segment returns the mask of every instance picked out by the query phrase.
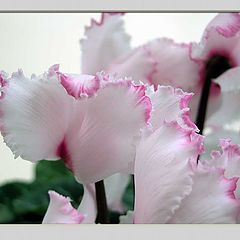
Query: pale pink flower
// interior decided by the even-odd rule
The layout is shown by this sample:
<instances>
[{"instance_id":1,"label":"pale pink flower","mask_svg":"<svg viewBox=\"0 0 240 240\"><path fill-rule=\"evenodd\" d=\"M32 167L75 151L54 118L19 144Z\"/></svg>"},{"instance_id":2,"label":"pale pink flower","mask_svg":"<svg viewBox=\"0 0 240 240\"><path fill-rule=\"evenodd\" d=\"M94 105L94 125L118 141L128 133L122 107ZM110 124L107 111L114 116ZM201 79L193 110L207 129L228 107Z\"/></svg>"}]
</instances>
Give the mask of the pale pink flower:
<instances>
[{"instance_id":1,"label":"pale pink flower","mask_svg":"<svg viewBox=\"0 0 240 240\"><path fill-rule=\"evenodd\" d=\"M131 80L117 78L101 73L95 75L73 75L60 73L57 65L55 65L42 75L38 76L33 75L30 79L24 76L21 70L13 74L11 78L7 79L8 84L3 87L4 96L0 101L1 121L3 125L2 133L5 141L16 157L20 156L24 159L34 162L44 159L51 160L63 159L68 168L72 170L78 181L85 184L96 182L119 172L131 172L134 160L136 143L141 134L141 130L148 122L151 110L151 101L145 94L145 85L134 85Z\"/></svg>"},{"instance_id":2,"label":"pale pink flower","mask_svg":"<svg viewBox=\"0 0 240 240\"><path fill-rule=\"evenodd\" d=\"M198 155L203 153L203 137L195 133L196 128L190 120L188 113L188 104L190 95L178 89L175 90L170 87L161 87L153 94L158 96L160 102L168 98L176 100L167 106L153 103L153 109L162 113L164 119L168 119L168 121L159 121L154 128L143 136L137 150L135 162L135 203L134 212L129 212L127 215L120 218L121 223L237 223L237 220L240 208L240 202L236 198L234 193L238 178L224 175L224 169L217 167L210 167L197 162ZM159 90L166 94L158 94Z\"/></svg>"},{"instance_id":3,"label":"pale pink flower","mask_svg":"<svg viewBox=\"0 0 240 240\"><path fill-rule=\"evenodd\" d=\"M47 72L39 76L25 77L20 70L9 78L1 71L0 78L0 127L6 143L16 155L34 162L44 159L55 160L62 158L68 168L72 170L77 180L85 185L85 193L78 211L71 206L69 199L50 191L50 203L43 223L73 223L94 222L96 217L95 194L94 190L86 189L89 185L110 176L112 184L108 189L120 189L119 195L106 192L112 209L122 211L121 196L128 182L128 173L135 173L135 211L121 218L122 222L147 223L237 223L239 215L239 201L235 195L238 179L238 172L232 171L238 163L239 155L229 155L226 146L231 145L230 149L239 149L227 141L223 142L223 154L213 153L213 161L219 164L209 164L207 160L197 163L197 159L203 152L203 137L197 133L198 129L190 118L189 100L193 97L192 110L191 115L195 117L202 88L206 79L207 69L220 60L221 68L227 72L215 72L210 78L217 78L211 86L207 119L207 126L213 132L220 129L225 116L221 119L216 116L229 107L228 117L232 116L233 122L240 120L226 97L232 96L234 100L238 99L238 83L239 69L234 67L238 66L239 59L236 53L239 47L239 14L220 14L208 25L199 44L178 44L166 38L158 39L134 49L130 48L128 35L124 32L121 14L108 14L104 13L99 23L94 20L86 30L86 39L81 40L82 52L82 75L61 73L57 65L52 66ZM140 82L151 84L154 88L148 88ZM137 82L133 82L124 76L129 76ZM158 85L171 85L182 89ZM192 91L196 94L187 93L183 91ZM225 159L231 159L227 165ZM231 95L235 91L237 96ZM105 74L102 69L110 74Z\"/></svg>"},{"instance_id":4,"label":"pale pink flower","mask_svg":"<svg viewBox=\"0 0 240 240\"><path fill-rule=\"evenodd\" d=\"M120 216L120 223L237 223L239 215L240 203L235 195L238 179L240 172L236 169L239 164L240 155L239 145L234 145L228 140L222 140L221 145L224 153L217 152L213 152L211 161L203 160L196 164L198 156L203 153L203 137L197 134L198 129L190 119L188 105L192 95L181 90L163 86L154 91L148 90L147 95L150 97L153 108L149 125L143 131L140 142L137 146L134 169L135 181L135 203L134 212L128 212L126 216ZM94 204L95 194L94 189L90 195L86 192L88 201L83 201L78 209L80 213L88 214L90 211L91 220L87 223L94 223L96 216L95 212L96 207ZM57 202L50 202L49 209L44 219L54 219L55 222L60 222L63 218ZM71 218L72 214L67 214L66 219L67 223ZM88 204L88 208L83 204Z\"/></svg>"},{"instance_id":5,"label":"pale pink flower","mask_svg":"<svg viewBox=\"0 0 240 240\"><path fill-rule=\"evenodd\" d=\"M240 126L236 125L240 120L235 102L239 101L239 95L238 86L234 91L228 89L217 81L222 78L223 72L236 67L240 65L240 58L238 53L240 48L240 13L220 13L208 24L199 43L177 43L170 39L166 38L161 38L150 41L143 45L133 49L131 48L128 34L124 31L123 26L122 14L110 14L104 13L100 22L92 21L91 26L85 30L86 38L81 42L82 50L82 71L91 75L93 70L98 71L103 69L110 73L115 74L119 77L126 76L131 76L137 81L141 81L154 86L156 91L158 85L168 85L192 92L195 94L191 102L191 116L195 120L197 114L199 102L203 86L207 76L207 68L211 67L215 69L211 74L211 79L219 78L212 81L211 85L206 118L206 128L205 135L210 133L206 147L208 152L213 142L217 143L215 135L222 137L230 136L235 138L234 133L239 137ZM226 86L232 80L225 77ZM235 79L239 76L235 70ZM230 121L234 123L229 124L225 124ZM98 40L99 34L102 37ZM94 64L94 69L90 68Z\"/></svg>"}]
</instances>

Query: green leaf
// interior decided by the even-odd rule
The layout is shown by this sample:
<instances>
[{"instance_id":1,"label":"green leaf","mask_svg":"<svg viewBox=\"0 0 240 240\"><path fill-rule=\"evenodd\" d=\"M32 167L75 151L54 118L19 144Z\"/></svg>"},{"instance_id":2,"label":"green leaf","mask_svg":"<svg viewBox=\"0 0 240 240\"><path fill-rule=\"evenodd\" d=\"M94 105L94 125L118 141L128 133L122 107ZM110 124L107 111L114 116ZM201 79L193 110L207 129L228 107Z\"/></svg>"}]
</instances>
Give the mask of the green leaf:
<instances>
[{"instance_id":1,"label":"green leaf","mask_svg":"<svg viewBox=\"0 0 240 240\"><path fill-rule=\"evenodd\" d=\"M41 223L41 222L49 204L49 200L48 191L53 190L65 196L69 196L73 201L72 203L74 207L77 207L79 204L83 194L83 189L82 185L77 182L72 174L64 165L63 161L42 161L36 164L35 171L35 179L32 183L14 182L5 184L2 186L0 186L0 203L2 207L0 209L0 213L3 217L0 218L0 223Z\"/></svg>"},{"instance_id":2,"label":"green leaf","mask_svg":"<svg viewBox=\"0 0 240 240\"><path fill-rule=\"evenodd\" d=\"M31 183L17 182L7 183L0 187L0 223L41 223L49 203L48 191L53 190L65 196L69 196L73 201L72 203L75 208L77 208L81 201L83 194L83 186L76 181L72 173L67 169L62 161L41 161L35 165L35 180ZM132 210L134 202L133 189L133 183L131 180L123 197L123 202L128 210ZM118 223L120 214L116 212L110 212L110 217L111 223Z\"/></svg>"},{"instance_id":3,"label":"green leaf","mask_svg":"<svg viewBox=\"0 0 240 240\"><path fill-rule=\"evenodd\" d=\"M36 165L35 172L36 181L46 182L51 181L55 179L68 178L73 178L72 174L65 166L63 161L62 160L54 161L50 161L42 160Z\"/></svg>"},{"instance_id":4,"label":"green leaf","mask_svg":"<svg viewBox=\"0 0 240 240\"><path fill-rule=\"evenodd\" d=\"M127 210L133 210L134 206L134 195L133 191L134 187L133 184L133 180L131 177L131 180L124 194L123 199L123 204L126 206Z\"/></svg>"},{"instance_id":5,"label":"green leaf","mask_svg":"<svg viewBox=\"0 0 240 240\"><path fill-rule=\"evenodd\" d=\"M11 209L5 205L1 204L0 205L0 222L3 223L10 223L14 220L15 216L15 215Z\"/></svg>"}]
</instances>

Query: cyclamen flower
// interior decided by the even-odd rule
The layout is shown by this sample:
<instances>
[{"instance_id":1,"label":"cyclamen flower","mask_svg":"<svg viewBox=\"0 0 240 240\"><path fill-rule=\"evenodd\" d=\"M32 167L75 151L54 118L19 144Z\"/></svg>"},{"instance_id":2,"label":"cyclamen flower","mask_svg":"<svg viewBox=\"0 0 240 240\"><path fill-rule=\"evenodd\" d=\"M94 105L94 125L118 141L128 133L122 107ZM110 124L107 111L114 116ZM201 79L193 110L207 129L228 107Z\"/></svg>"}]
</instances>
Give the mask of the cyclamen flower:
<instances>
[{"instance_id":1,"label":"cyclamen flower","mask_svg":"<svg viewBox=\"0 0 240 240\"><path fill-rule=\"evenodd\" d=\"M151 74L154 69L155 61L147 50L141 47L137 49L132 50L130 44L130 36L124 31L124 23L122 19L122 13L102 13L100 22L93 20L91 21L91 25L85 28L85 38L80 40L81 50L81 69L83 73L92 74L104 70L122 77L131 76L136 81L140 81L144 82L144 77ZM110 69L110 66L114 64L119 58L119 63L117 71Z\"/></svg>"},{"instance_id":2,"label":"cyclamen flower","mask_svg":"<svg viewBox=\"0 0 240 240\"><path fill-rule=\"evenodd\" d=\"M188 104L193 94L186 93L179 89L174 89L171 87L159 87L156 92L147 91L153 103L153 113L150 121L151 125L144 130L142 137L137 147L134 170L135 182L135 203L134 212L129 211L126 216L120 216L120 223L237 223L238 221L240 206L240 202L235 195L236 185L238 181L238 171L236 167L239 162L239 146L231 144L229 140L222 141L223 153L213 152L213 159L210 161L196 163L198 155L203 152L203 137L197 134L198 128L190 121ZM53 205L50 204L51 208L56 209Z\"/></svg>"},{"instance_id":3,"label":"cyclamen flower","mask_svg":"<svg viewBox=\"0 0 240 240\"><path fill-rule=\"evenodd\" d=\"M100 23L93 21L90 27L86 28L86 39L82 40L82 70L86 73L92 73L91 65L94 65L94 71L105 69L107 71L120 77L125 76L131 76L136 79L154 86L156 90L158 85L170 85L174 87L179 87L186 91L191 91L195 94L191 103L191 117L197 121L198 110L201 95L205 82L209 81L209 97L207 109L206 124L206 134L212 133L207 140L210 142L216 141L214 134L223 137L232 136L236 131L238 135L240 127L235 126L240 119L236 110L237 105L232 103L239 101L239 91L227 90L222 84L218 84L218 78L220 79L223 73L235 67L239 66L240 30L240 13L222 13L217 15L208 25L204 31L202 39L199 43L177 43L170 39L164 38L156 39L134 49L130 50L129 37L123 30L123 25L122 14L105 14L102 15ZM231 79L224 77L227 85ZM101 38L98 42L96 38L101 34ZM233 124L226 124L226 119ZM222 114L225 110L230 114ZM117 46L117 42L120 47L118 52ZM95 51L91 51L91 45ZM230 102L228 96L232 96ZM105 50L108 45L108 51ZM117 34L118 38L114 38ZM100 56L102 61L99 61ZM239 76L238 73L235 78ZM207 150L209 150L208 143Z\"/></svg>"},{"instance_id":4,"label":"cyclamen flower","mask_svg":"<svg viewBox=\"0 0 240 240\"><path fill-rule=\"evenodd\" d=\"M191 190L192 182L192 169L189 162L196 160L198 155L202 152L202 137L194 132L199 129L190 121L188 104L193 94L184 93L180 88L175 90L171 87L159 87L155 93L149 88L146 94L150 97L153 108L150 121L150 126L144 129L141 141L137 146L137 150L135 164L135 176L136 192L135 209L138 209L142 201L148 205L148 209L153 209L160 204L155 202L156 198L149 194L153 190L152 194L156 194L158 191L165 200L161 208L165 215L161 218L167 217L171 208L175 208L184 197L188 195ZM169 172L174 171L174 177L163 176L165 181L162 181L161 174L165 171ZM143 182L150 177L151 181L145 182L146 186L140 185L139 187L139 182ZM157 153L157 159L152 160L152 154ZM165 185L164 189L155 184ZM146 197L138 197L140 192ZM174 179L178 181L177 185Z\"/></svg>"},{"instance_id":5,"label":"cyclamen flower","mask_svg":"<svg viewBox=\"0 0 240 240\"><path fill-rule=\"evenodd\" d=\"M228 140L221 140L222 152L213 152L211 160L201 160L197 163L199 157L203 152L203 137L197 133L199 130L190 118L189 102L193 96L193 107L192 116L196 117L201 94L207 86L210 90L207 122L212 132L221 128L221 118L218 122L213 120L228 104L225 97L238 89L238 61L238 57L229 45L236 51L239 45L239 14L218 15L207 27L200 44L177 44L167 39L158 39L132 50L129 45L129 37L123 30L122 14L103 14L100 23L92 21L91 27L86 29L86 39L81 41L83 53L83 72L92 75L78 75L61 73L57 65L52 66L45 74L26 78L20 70L9 78L1 71L0 78L0 127L6 143L16 155L34 162L44 159L53 160L63 159L67 167L71 169L78 181L84 184L84 196L78 210L72 207L69 199L50 191L50 204L42 223L93 223L96 218L95 190L90 184L108 177L116 180L115 185L117 190L121 184L119 196L108 191L107 197L112 208L122 211L121 196L129 178L128 173L134 173L135 185L135 203L134 212L129 212L126 217L121 217L121 222L136 223L234 223L239 222L240 201L237 197L239 172L235 169L239 160L239 145L234 145ZM136 84L124 76L131 76L140 83ZM238 116L233 114L233 109L229 109L229 114L239 121ZM111 74L95 73L103 69ZM192 91L196 93L196 97L182 90ZM147 87L140 82L146 82L154 88ZM169 86L159 86L160 84L183 88L183 90ZM218 45L212 44L219 40Z\"/></svg>"},{"instance_id":6,"label":"cyclamen flower","mask_svg":"<svg viewBox=\"0 0 240 240\"><path fill-rule=\"evenodd\" d=\"M164 100L167 98L175 99L170 108L163 108L160 104L158 110L162 112L165 119L171 112L171 116L175 116L167 122L161 122L156 129L142 137L141 141L137 149L135 164L135 203L134 212L130 212L125 216L121 216L120 223L237 223L240 207L240 201L236 198L234 193L238 179L235 173L229 174L225 174L227 170L218 164L212 168L199 162L197 165L197 156L203 152L203 137L195 133L196 129L191 122L192 128L190 127L189 118L184 119L184 115L187 111L186 103L189 101L189 94L170 88L159 88L155 95L160 90L166 93L157 95ZM228 153L229 163L234 161L235 156ZM231 169L237 166L231 164ZM158 106L153 104L153 108ZM185 104L185 109L181 107Z\"/></svg>"},{"instance_id":7,"label":"cyclamen flower","mask_svg":"<svg viewBox=\"0 0 240 240\"><path fill-rule=\"evenodd\" d=\"M116 78L101 74L95 76L87 75L73 75L60 73L56 65L43 75L26 78L21 71L13 74L11 78L3 80L8 83L3 88L3 97L0 101L1 120L3 127L2 133L5 141L15 155L34 162L44 159L52 160L63 159L65 163L73 172L78 181L85 184L93 183L119 172L131 172L135 154L135 145L139 138L141 129L146 125L150 116L151 106L149 98L145 96L145 85L135 85L129 80Z\"/></svg>"}]
</instances>

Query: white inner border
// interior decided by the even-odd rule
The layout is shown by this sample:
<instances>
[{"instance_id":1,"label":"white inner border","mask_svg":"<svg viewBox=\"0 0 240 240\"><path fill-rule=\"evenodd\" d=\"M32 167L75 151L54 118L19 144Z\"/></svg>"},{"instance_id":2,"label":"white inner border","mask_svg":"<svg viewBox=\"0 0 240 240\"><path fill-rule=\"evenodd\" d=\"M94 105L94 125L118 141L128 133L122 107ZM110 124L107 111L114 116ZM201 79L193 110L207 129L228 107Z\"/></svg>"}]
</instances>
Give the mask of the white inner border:
<instances>
[{"instance_id":1,"label":"white inner border","mask_svg":"<svg viewBox=\"0 0 240 240\"><path fill-rule=\"evenodd\" d=\"M133 0L105 0L101 1L97 0L89 0L85 1L77 0L43 0L39 1L27 0L9 0L5 1L1 0L0 3L0 10L48 10L59 11L57 10L65 11L69 10L73 11L82 10L88 11L111 10L120 10L145 11L149 10L154 11L184 11L188 10L189 11L193 10L198 11L211 11L209 10L222 11L239 9L240 5L238 0L226 0L228 1L220 0L202 0L198 1L184 0L170 0L166 1L152 0L145 1Z\"/></svg>"}]
</instances>

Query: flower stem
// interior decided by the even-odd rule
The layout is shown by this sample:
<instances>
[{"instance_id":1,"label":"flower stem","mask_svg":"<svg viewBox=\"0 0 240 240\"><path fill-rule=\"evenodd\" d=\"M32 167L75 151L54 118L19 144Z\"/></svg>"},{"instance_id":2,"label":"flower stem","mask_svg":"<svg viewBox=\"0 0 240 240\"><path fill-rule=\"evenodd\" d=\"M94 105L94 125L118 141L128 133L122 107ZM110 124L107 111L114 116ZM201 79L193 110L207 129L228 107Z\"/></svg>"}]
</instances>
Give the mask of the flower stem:
<instances>
[{"instance_id":1,"label":"flower stem","mask_svg":"<svg viewBox=\"0 0 240 240\"><path fill-rule=\"evenodd\" d=\"M209 97L212 81L212 79L214 79L218 77L223 73L226 71L231 68L231 66L228 60L225 56L215 55L209 60L205 63L205 76L203 88L198 109L196 121L196 124L200 131L199 133L202 134L204 129L204 125L207 111L207 108Z\"/></svg>"},{"instance_id":2,"label":"flower stem","mask_svg":"<svg viewBox=\"0 0 240 240\"><path fill-rule=\"evenodd\" d=\"M135 178L133 173L131 176L132 177L133 191L133 197L135 197Z\"/></svg>"},{"instance_id":3,"label":"flower stem","mask_svg":"<svg viewBox=\"0 0 240 240\"><path fill-rule=\"evenodd\" d=\"M105 189L104 185L104 181L102 180L100 181L95 183L96 197L97 209L98 213L97 216L96 223L99 223L104 224L109 223L109 218L107 205Z\"/></svg>"},{"instance_id":4,"label":"flower stem","mask_svg":"<svg viewBox=\"0 0 240 240\"><path fill-rule=\"evenodd\" d=\"M201 95L200 101L197 114L196 122L196 126L197 126L199 130L199 134L202 134L203 132L206 115L208 102L209 95L211 83L211 78L207 77L205 80L203 88Z\"/></svg>"}]
</instances>

